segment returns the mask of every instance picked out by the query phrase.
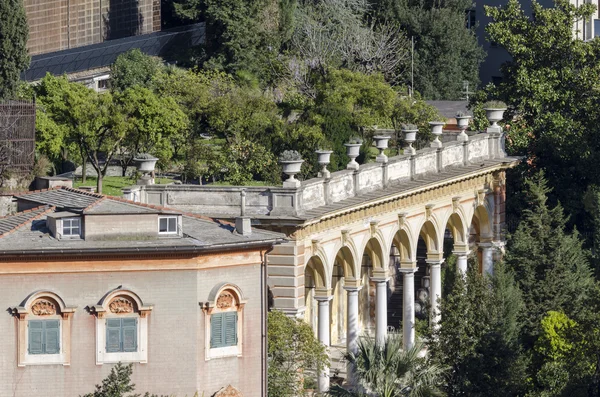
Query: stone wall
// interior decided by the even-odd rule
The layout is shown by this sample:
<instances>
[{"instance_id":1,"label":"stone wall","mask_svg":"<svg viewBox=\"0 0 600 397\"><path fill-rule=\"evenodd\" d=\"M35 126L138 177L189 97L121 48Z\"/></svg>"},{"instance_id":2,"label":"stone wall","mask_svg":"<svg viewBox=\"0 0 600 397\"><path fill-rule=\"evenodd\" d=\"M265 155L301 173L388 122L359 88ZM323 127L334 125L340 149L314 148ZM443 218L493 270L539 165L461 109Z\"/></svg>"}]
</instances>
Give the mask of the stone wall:
<instances>
[{"instance_id":1,"label":"stone wall","mask_svg":"<svg viewBox=\"0 0 600 397\"><path fill-rule=\"evenodd\" d=\"M139 202L162 205L192 212L221 217L235 217L244 214L250 216L300 216L312 209L337 202L387 186L392 183L399 183L442 171L447 168L463 166L482 160L506 157L503 147L503 137L500 132L473 134L466 142L458 141L445 142L442 148L427 148L419 151L414 155L401 155L390 158L386 163L370 163L361 165L358 170L344 170L332 173L329 178L315 178L301 182L300 186L262 187L171 185L134 186L124 190L124 197Z\"/></svg>"},{"instance_id":2,"label":"stone wall","mask_svg":"<svg viewBox=\"0 0 600 397\"><path fill-rule=\"evenodd\" d=\"M95 351L96 332L94 315L90 314L89 307L97 304L106 293L120 286L134 292L146 303L154 306L148 317L148 363L134 363L132 380L136 385L136 391L142 394L147 391L161 395L192 396L196 391L200 395L211 396L220 389L230 384L242 392L245 397L261 397L261 260L258 252L245 251L236 253L207 255L193 258L170 258L94 259L78 260L74 257L26 263L2 261L0 268L0 300L5 307L0 318L0 331L4 336L3 352L0 357L0 395L20 397L40 396L53 397L76 396L93 391L95 385L108 375L112 364L97 365ZM77 306L71 321L71 365L33 365L22 367L17 366L17 320L6 308L20 305L29 294L40 290L51 291L63 299L67 306ZM205 314L198 303L208 301L211 290L222 281L238 285L247 301L243 313L243 356L205 360Z\"/></svg>"}]
</instances>

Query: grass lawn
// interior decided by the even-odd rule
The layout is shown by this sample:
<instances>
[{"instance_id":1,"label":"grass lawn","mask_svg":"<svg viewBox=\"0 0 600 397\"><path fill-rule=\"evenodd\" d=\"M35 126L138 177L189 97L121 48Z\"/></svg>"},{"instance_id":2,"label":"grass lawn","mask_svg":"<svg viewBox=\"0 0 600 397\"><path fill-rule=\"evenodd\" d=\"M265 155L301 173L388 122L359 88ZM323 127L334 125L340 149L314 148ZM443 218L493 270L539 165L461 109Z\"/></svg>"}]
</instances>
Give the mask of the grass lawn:
<instances>
[{"instance_id":1,"label":"grass lawn","mask_svg":"<svg viewBox=\"0 0 600 397\"><path fill-rule=\"evenodd\" d=\"M135 184L136 180L132 178L126 177L112 176L108 176L103 179L103 194L113 196L122 196L122 192L121 189L124 187L131 186ZM74 187L77 188L81 186L96 186L96 177L92 177L88 176L84 185L79 177L74 183ZM165 184L173 182L173 180L168 178L155 178L155 184Z\"/></svg>"}]
</instances>

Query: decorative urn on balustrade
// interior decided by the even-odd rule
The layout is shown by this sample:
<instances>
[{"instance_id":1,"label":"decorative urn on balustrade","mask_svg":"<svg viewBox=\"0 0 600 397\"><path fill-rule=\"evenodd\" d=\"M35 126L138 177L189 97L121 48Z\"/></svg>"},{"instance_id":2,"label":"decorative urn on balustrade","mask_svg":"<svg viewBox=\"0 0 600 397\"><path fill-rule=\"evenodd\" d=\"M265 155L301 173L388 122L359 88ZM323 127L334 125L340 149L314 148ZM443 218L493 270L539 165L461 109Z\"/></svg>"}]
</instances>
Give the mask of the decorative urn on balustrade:
<instances>
[{"instance_id":1,"label":"decorative urn on balustrade","mask_svg":"<svg viewBox=\"0 0 600 397\"><path fill-rule=\"evenodd\" d=\"M508 109L505 103L501 101L493 101L489 101L484 103L483 107L486 112L486 117L490 123L490 127L495 128L499 128L497 122L501 121L504 116L504 112Z\"/></svg>"},{"instance_id":2,"label":"decorative urn on balustrade","mask_svg":"<svg viewBox=\"0 0 600 397\"><path fill-rule=\"evenodd\" d=\"M286 150L281 154L279 158L279 162L282 166L283 171L289 178L284 182L284 186L292 186L296 187L300 185L300 181L296 180L294 176L301 171L301 167L304 161L301 156L297 151L293 150Z\"/></svg>"},{"instance_id":3,"label":"decorative urn on balustrade","mask_svg":"<svg viewBox=\"0 0 600 397\"><path fill-rule=\"evenodd\" d=\"M352 169L356 170L359 169L359 165L356 160L360 153L360 148L363 142L361 138L355 137L351 138L349 142L344 144L347 150L347 154L351 161L347 165L347 169Z\"/></svg>"}]
</instances>

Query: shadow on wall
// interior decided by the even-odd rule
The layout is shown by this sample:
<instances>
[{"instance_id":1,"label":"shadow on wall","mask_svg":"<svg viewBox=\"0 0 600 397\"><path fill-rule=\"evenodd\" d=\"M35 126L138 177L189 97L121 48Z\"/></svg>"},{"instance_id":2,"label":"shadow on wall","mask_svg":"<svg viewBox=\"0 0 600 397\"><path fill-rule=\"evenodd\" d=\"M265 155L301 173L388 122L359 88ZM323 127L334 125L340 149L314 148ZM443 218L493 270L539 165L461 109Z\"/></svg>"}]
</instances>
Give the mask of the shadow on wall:
<instances>
[{"instance_id":1,"label":"shadow on wall","mask_svg":"<svg viewBox=\"0 0 600 397\"><path fill-rule=\"evenodd\" d=\"M110 0L108 12L103 15L104 31L104 36L105 40L110 40L133 36L141 34L144 21L143 13L141 13L139 0Z\"/></svg>"}]
</instances>

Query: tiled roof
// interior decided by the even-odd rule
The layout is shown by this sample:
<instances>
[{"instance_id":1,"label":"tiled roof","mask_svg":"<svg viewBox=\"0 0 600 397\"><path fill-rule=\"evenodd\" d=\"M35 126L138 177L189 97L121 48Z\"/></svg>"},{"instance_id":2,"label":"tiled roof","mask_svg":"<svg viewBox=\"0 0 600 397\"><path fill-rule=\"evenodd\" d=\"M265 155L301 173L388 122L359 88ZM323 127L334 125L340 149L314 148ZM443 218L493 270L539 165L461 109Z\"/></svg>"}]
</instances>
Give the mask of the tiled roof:
<instances>
[{"instance_id":1,"label":"tiled roof","mask_svg":"<svg viewBox=\"0 0 600 397\"><path fill-rule=\"evenodd\" d=\"M59 187L50 189L29 192L16 196L17 200L25 200L43 205L50 205L59 208L78 210L82 210L95 203L104 197L103 195L83 191L76 189L63 187Z\"/></svg>"},{"instance_id":2,"label":"tiled roof","mask_svg":"<svg viewBox=\"0 0 600 397\"><path fill-rule=\"evenodd\" d=\"M51 207L45 206L41 206L36 208L20 212L14 215L0 218L0 237L14 231L20 227L45 214L51 210Z\"/></svg>"}]
</instances>

